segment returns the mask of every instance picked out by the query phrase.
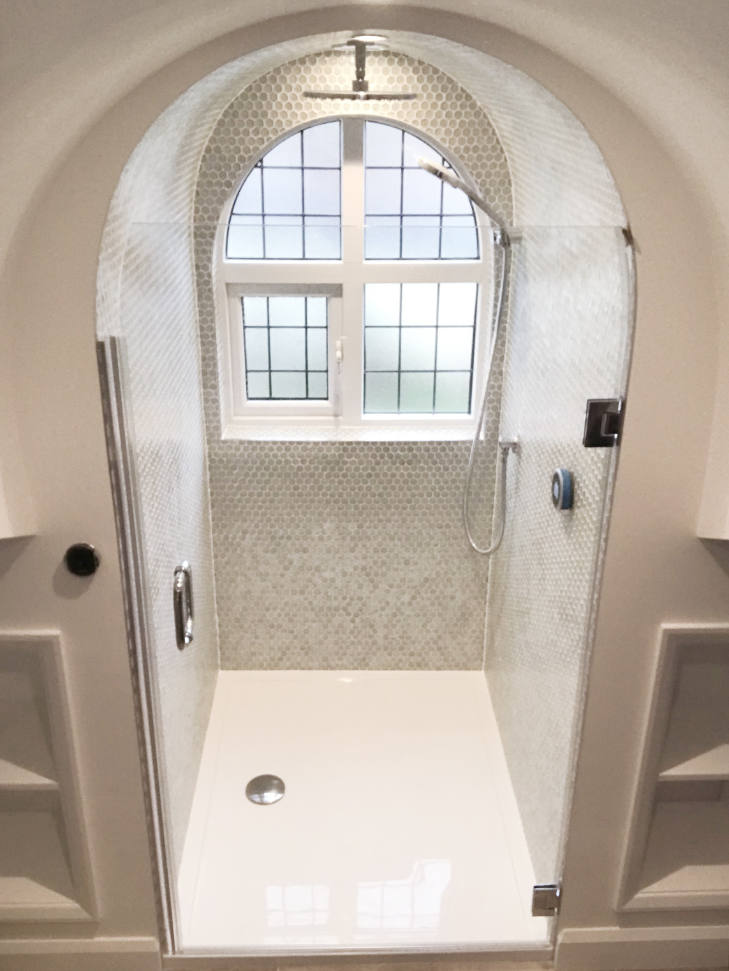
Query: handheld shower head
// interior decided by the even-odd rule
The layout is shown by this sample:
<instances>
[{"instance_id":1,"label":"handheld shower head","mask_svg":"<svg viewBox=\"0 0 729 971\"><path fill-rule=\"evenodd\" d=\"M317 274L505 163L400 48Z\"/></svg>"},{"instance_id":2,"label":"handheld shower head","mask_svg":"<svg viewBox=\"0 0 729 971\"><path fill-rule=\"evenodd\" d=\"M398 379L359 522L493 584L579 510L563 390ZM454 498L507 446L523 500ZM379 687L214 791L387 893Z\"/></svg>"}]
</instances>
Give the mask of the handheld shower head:
<instances>
[{"instance_id":1,"label":"handheld shower head","mask_svg":"<svg viewBox=\"0 0 729 971\"><path fill-rule=\"evenodd\" d=\"M456 189L460 189L470 196L469 191L463 182L451 171L442 166L418 156L417 162L420 167L430 174L449 184Z\"/></svg>"},{"instance_id":2,"label":"handheld shower head","mask_svg":"<svg viewBox=\"0 0 729 971\"><path fill-rule=\"evenodd\" d=\"M447 169L443 166L420 157L416 161L421 168L452 187L465 193L468 198L481 210L498 229L501 236L504 243L508 245L511 239L509 231L506 226L490 205L481 197L473 191L451 170Z\"/></svg>"}]
</instances>

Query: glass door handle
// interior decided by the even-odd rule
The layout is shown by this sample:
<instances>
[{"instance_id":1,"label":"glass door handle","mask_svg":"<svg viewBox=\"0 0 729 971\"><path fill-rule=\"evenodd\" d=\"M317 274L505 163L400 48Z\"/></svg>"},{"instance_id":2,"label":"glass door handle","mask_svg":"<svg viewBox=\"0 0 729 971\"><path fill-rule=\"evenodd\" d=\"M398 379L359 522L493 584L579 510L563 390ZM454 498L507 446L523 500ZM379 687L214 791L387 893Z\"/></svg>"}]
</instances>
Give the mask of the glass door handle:
<instances>
[{"instance_id":1,"label":"glass door handle","mask_svg":"<svg viewBox=\"0 0 729 971\"><path fill-rule=\"evenodd\" d=\"M174 569L173 590L173 601L177 646L181 650L193 642L193 613L192 574L191 567L188 561L184 561Z\"/></svg>"}]
</instances>

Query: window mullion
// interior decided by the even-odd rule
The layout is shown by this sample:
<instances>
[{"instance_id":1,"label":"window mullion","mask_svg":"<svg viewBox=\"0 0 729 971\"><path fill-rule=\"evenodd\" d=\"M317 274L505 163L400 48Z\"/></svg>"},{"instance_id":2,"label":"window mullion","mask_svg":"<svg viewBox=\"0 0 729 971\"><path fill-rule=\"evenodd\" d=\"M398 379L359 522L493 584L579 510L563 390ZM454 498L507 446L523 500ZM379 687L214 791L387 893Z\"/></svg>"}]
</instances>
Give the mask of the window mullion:
<instances>
[{"instance_id":1,"label":"window mullion","mask_svg":"<svg viewBox=\"0 0 729 971\"><path fill-rule=\"evenodd\" d=\"M363 149L364 122L360 119L346 117L342 122L343 146L342 187L342 318L342 334L344 339L342 368L339 376L343 423L349 425L360 424L362 408L363 358L363 283L364 226L363 222L364 202Z\"/></svg>"}]
</instances>

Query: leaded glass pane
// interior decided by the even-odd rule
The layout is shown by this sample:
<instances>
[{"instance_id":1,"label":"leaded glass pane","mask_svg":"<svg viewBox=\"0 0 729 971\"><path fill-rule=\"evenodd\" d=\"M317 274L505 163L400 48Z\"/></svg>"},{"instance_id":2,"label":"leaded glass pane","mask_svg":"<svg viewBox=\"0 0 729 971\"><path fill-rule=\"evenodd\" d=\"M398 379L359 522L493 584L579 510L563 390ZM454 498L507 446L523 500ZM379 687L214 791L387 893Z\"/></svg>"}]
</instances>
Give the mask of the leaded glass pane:
<instances>
[{"instance_id":1,"label":"leaded glass pane","mask_svg":"<svg viewBox=\"0 0 729 971\"><path fill-rule=\"evenodd\" d=\"M226 255L227 259L300 260L341 260L341 123L335 121L312 126L285 139L259 160L241 186L234 203L227 234Z\"/></svg>"},{"instance_id":2,"label":"leaded glass pane","mask_svg":"<svg viewBox=\"0 0 729 971\"><path fill-rule=\"evenodd\" d=\"M399 259L401 251L401 221L399 217L387 217L367 216L365 228L365 260L382 260Z\"/></svg>"},{"instance_id":3,"label":"leaded glass pane","mask_svg":"<svg viewBox=\"0 0 729 971\"><path fill-rule=\"evenodd\" d=\"M303 328L272 328L269 335L270 345L271 370L294 370L303 372L306 368L306 347L305 332Z\"/></svg>"},{"instance_id":4,"label":"leaded glass pane","mask_svg":"<svg viewBox=\"0 0 729 971\"><path fill-rule=\"evenodd\" d=\"M402 372L401 377L400 404L400 412L415 413L424 413L433 412L433 397L434 373L416 373Z\"/></svg>"},{"instance_id":5,"label":"leaded glass pane","mask_svg":"<svg viewBox=\"0 0 729 971\"><path fill-rule=\"evenodd\" d=\"M258 328L250 326L245 328L245 350L246 362L249 369L255 371L269 370L268 332L266 328Z\"/></svg>"},{"instance_id":6,"label":"leaded glass pane","mask_svg":"<svg viewBox=\"0 0 729 971\"><path fill-rule=\"evenodd\" d=\"M312 126L303 130L303 158L305 167L316 167L339 168L341 155L340 148L340 124L336 121Z\"/></svg>"},{"instance_id":7,"label":"leaded glass pane","mask_svg":"<svg viewBox=\"0 0 729 971\"><path fill-rule=\"evenodd\" d=\"M391 125L374 122L370 122L365 125L365 158L367 166L401 167L402 162L402 134L401 130Z\"/></svg>"},{"instance_id":8,"label":"leaded glass pane","mask_svg":"<svg viewBox=\"0 0 729 971\"><path fill-rule=\"evenodd\" d=\"M377 283L365 286L365 326L400 326L400 318L401 284Z\"/></svg>"},{"instance_id":9,"label":"leaded glass pane","mask_svg":"<svg viewBox=\"0 0 729 971\"><path fill-rule=\"evenodd\" d=\"M403 327L414 326L435 326L436 324L439 290L439 285L435 283L406 283L401 285L402 291L402 315L401 322Z\"/></svg>"},{"instance_id":10,"label":"leaded glass pane","mask_svg":"<svg viewBox=\"0 0 729 971\"><path fill-rule=\"evenodd\" d=\"M288 216L266 216L264 227L264 255L266 259L303 259L303 221L299 218Z\"/></svg>"},{"instance_id":11,"label":"leaded glass pane","mask_svg":"<svg viewBox=\"0 0 729 971\"><path fill-rule=\"evenodd\" d=\"M365 125L365 207L364 250L366 260L433 260L446 259L479 260L478 236L474 208L465 193L443 183L418 165L419 158L448 167L448 163L440 152L421 139L393 125L367 121Z\"/></svg>"},{"instance_id":12,"label":"leaded glass pane","mask_svg":"<svg viewBox=\"0 0 729 971\"><path fill-rule=\"evenodd\" d=\"M268 296L245 296L241 298L243 323L246 389L248 400L328 400L328 339L327 298L318 296L292 295L272 295Z\"/></svg>"},{"instance_id":13,"label":"leaded glass pane","mask_svg":"<svg viewBox=\"0 0 729 971\"><path fill-rule=\"evenodd\" d=\"M476 302L478 287L475 282L466 282L462 283L440 283L438 306L438 326L474 326L476 310Z\"/></svg>"},{"instance_id":14,"label":"leaded glass pane","mask_svg":"<svg viewBox=\"0 0 729 971\"><path fill-rule=\"evenodd\" d=\"M402 220L402 244L401 255L403 260L438 260L440 253L440 225L437 217L429 216L404 216Z\"/></svg>"},{"instance_id":15,"label":"leaded glass pane","mask_svg":"<svg viewBox=\"0 0 729 971\"><path fill-rule=\"evenodd\" d=\"M438 342L437 364L438 370L459 370L470 369L473 344L473 328L460 328L452 327L439 329Z\"/></svg>"},{"instance_id":16,"label":"leaded glass pane","mask_svg":"<svg viewBox=\"0 0 729 971\"><path fill-rule=\"evenodd\" d=\"M263 229L261 221L256 217L232 215L228 228L227 239L227 257L234 259L261 259L263 255Z\"/></svg>"},{"instance_id":17,"label":"leaded glass pane","mask_svg":"<svg viewBox=\"0 0 729 971\"><path fill-rule=\"evenodd\" d=\"M365 331L365 367L367 371L396 371L399 366L399 328L367 327Z\"/></svg>"},{"instance_id":18,"label":"leaded glass pane","mask_svg":"<svg viewBox=\"0 0 729 971\"><path fill-rule=\"evenodd\" d=\"M406 370L426 370L433 371L435 367L436 328L422 327L403 329L401 335L401 369Z\"/></svg>"},{"instance_id":19,"label":"leaded glass pane","mask_svg":"<svg viewBox=\"0 0 729 971\"><path fill-rule=\"evenodd\" d=\"M436 376L435 409L437 413L462 413L467 412L470 398L471 378L470 372L438 372Z\"/></svg>"},{"instance_id":20,"label":"leaded glass pane","mask_svg":"<svg viewBox=\"0 0 729 971\"><path fill-rule=\"evenodd\" d=\"M469 414L471 409L475 313L479 286L475 283L427 283L365 284L364 383L364 414Z\"/></svg>"},{"instance_id":21,"label":"leaded glass pane","mask_svg":"<svg viewBox=\"0 0 729 971\"><path fill-rule=\"evenodd\" d=\"M398 373L371 373L367 372L365 376L365 413L372 414L387 414L398 413Z\"/></svg>"},{"instance_id":22,"label":"leaded glass pane","mask_svg":"<svg viewBox=\"0 0 729 971\"><path fill-rule=\"evenodd\" d=\"M280 400L293 399L306 399L306 374L300 371L280 372L271 371L271 388L272 398Z\"/></svg>"}]
</instances>

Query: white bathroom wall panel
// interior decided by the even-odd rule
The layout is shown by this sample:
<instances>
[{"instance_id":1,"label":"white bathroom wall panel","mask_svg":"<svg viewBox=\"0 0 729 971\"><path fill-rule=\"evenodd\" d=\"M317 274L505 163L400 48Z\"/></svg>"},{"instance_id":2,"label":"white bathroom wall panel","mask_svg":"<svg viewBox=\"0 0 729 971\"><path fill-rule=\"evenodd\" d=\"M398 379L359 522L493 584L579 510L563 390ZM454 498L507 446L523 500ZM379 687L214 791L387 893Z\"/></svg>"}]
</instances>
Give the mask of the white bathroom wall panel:
<instances>
[{"instance_id":1,"label":"white bathroom wall panel","mask_svg":"<svg viewBox=\"0 0 729 971\"><path fill-rule=\"evenodd\" d=\"M583 669L588 654L593 590L602 555L602 518L616 456L614 449L584 448L582 438L586 398L616 397L624 388L633 294L624 238L619 229L528 230L514 249L512 300L502 408L502 434L520 437L520 453L510 460L507 491L508 516L503 545L492 561L487 611L486 673L538 883L558 879L560 844L571 787L572 760L582 699ZM569 469L575 476L573 509L559 512L552 504L551 477L556 468Z\"/></svg>"},{"instance_id":2,"label":"white bathroom wall panel","mask_svg":"<svg viewBox=\"0 0 729 971\"><path fill-rule=\"evenodd\" d=\"M368 75L373 90L415 90L419 98L409 102L352 103L305 99L304 89L347 89L352 82L352 54L328 51L281 66L243 90L221 116L202 155L195 210L196 251L204 391L209 453L221 662L223 668L459 669L482 666L483 611L487 564L470 551L463 535L460 507L469 444L456 442L254 442L221 440L215 312L211 272L215 232L226 202L249 168L272 141L297 126L336 113L392 119L422 131L460 159L481 190L508 222L511 217L511 181L504 152L484 110L447 75L427 64L390 52L372 53L368 59ZM485 448L479 454L480 530L488 541L491 518L495 440L497 436L503 347L499 347L490 399Z\"/></svg>"}]
</instances>

